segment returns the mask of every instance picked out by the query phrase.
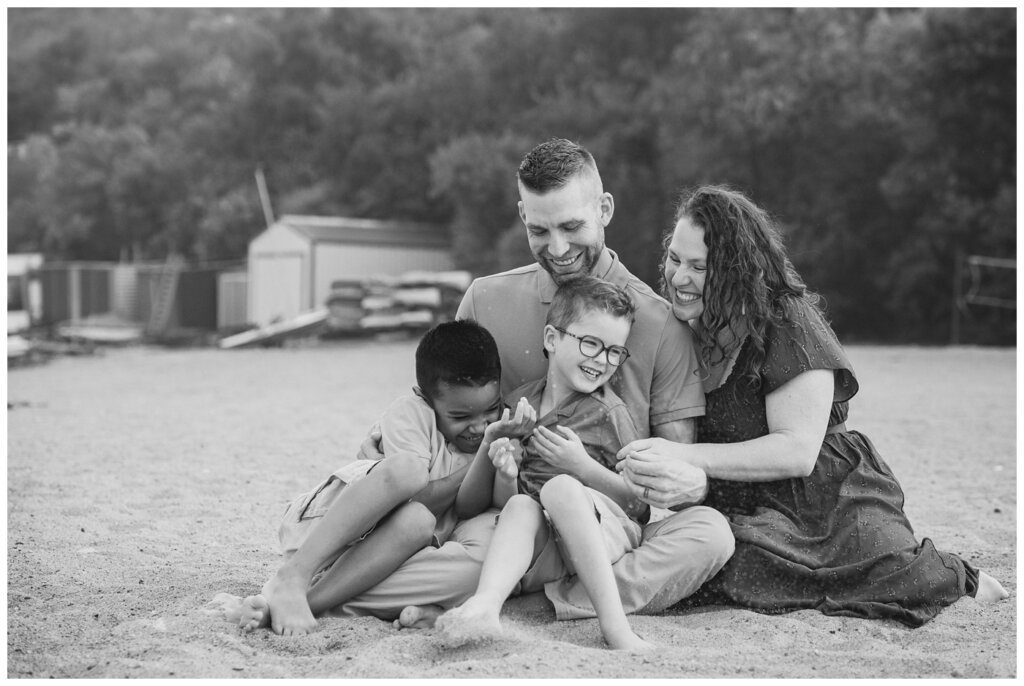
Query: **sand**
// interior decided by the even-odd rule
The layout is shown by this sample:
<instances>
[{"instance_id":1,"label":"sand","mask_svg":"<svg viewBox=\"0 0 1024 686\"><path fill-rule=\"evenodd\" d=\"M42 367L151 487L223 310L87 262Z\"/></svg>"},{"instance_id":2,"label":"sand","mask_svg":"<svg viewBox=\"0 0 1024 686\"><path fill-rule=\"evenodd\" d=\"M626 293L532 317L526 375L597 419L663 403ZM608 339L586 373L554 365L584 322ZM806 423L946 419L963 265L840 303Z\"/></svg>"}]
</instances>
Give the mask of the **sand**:
<instances>
[{"instance_id":1,"label":"sand","mask_svg":"<svg viewBox=\"0 0 1024 686\"><path fill-rule=\"evenodd\" d=\"M1016 673L1016 568L1015 349L852 347L849 351L862 385L847 424L870 435L908 493L906 509L918 535L931 537L940 548L960 553L1002 581L1012 596L992 606L964 598L921 629L890 622L828 617L809 610L774 617L725 607L630 619L636 631L663 648L651 656L628 655L603 649L596 621L556 622L542 595L513 599L504 606L507 640L447 650L433 631L399 631L375 618L324 619L309 637L282 638L263 630L247 635L201 610L215 592L254 593L277 565L276 523L285 503L346 460L385 404L412 385L414 340L317 342L287 348L245 350L126 348L86 357L65 357L8 372L8 677L191 677L418 677L519 678L544 677L1014 677Z\"/></svg>"}]
</instances>

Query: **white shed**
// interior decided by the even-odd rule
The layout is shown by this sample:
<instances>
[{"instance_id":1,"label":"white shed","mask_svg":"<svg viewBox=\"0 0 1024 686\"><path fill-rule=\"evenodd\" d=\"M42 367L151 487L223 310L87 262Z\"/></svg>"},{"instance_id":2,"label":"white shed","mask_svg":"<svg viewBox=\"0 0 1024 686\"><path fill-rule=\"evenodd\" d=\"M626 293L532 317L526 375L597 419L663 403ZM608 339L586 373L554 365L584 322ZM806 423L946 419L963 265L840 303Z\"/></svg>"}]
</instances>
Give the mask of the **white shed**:
<instances>
[{"instance_id":1,"label":"white shed","mask_svg":"<svg viewBox=\"0 0 1024 686\"><path fill-rule=\"evenodd\" d=\"M304 312L324 307L333 281L362 279L378 276L395 276L413 270L445 271L453 269L450 239L445 227L429 224L337 217L285 215L250 242L248 250L248 320L260 326L279 320L288 320Z\"/></svg>"}]
</instances>

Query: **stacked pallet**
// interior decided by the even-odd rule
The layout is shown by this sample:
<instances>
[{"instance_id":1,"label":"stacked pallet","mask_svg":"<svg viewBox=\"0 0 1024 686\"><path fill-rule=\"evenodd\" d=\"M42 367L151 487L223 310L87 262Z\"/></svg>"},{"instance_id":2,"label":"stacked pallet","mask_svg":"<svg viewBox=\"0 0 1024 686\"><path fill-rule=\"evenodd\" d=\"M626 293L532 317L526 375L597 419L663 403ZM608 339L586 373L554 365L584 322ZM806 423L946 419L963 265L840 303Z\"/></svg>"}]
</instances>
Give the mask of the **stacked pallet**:
<instances>
[{"instance_id":1,"label":"stacked pallet","mask_svg":"<svg viewBox=\"0 0 1024 686\"><path fill-rule=\"evenodd\" d=\"M379 277L356 281L337 281L332 284L332 291L326 302L328 313L326 335L353 335L385 331L426 329L437 323L453 319L461 299L471 280L469 272L410 272L397 277Z\"/></svg>"}]
</instances>

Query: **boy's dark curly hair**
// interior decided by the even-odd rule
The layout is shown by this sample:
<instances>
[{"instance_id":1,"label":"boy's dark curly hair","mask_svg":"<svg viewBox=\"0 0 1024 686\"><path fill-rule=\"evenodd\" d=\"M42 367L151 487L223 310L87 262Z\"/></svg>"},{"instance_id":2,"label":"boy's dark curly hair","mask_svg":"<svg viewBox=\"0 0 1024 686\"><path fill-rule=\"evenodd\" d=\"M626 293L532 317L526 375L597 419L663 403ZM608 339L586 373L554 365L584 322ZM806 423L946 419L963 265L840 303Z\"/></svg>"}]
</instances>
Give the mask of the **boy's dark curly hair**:
<instances>
[{"instance_id":1,"label":"boy's dark curly hair","mask_svg":"<svg viewBox=\"0 0 1024 686\"><path fill-rule=\"evenodd\" d=\"M415 355L417 384L422 392L430 399L436 398L440 383L467 386L482 386L492 381L500 382L501 366L497 346L491 334L474 320L467 319L440 323L426 332L418 344Z\"/></svg>"}]
</instances>

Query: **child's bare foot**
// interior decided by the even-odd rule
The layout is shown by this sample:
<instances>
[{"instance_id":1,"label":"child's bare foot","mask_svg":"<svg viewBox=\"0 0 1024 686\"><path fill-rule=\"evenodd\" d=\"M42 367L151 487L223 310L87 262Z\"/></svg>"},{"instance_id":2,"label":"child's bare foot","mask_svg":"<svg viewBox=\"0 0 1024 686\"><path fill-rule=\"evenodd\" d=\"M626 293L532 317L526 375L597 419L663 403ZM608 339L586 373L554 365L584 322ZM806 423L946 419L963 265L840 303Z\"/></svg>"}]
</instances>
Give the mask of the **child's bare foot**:
<instances>
[{"instance_id":1,"label":"child's bare foot","mask_svg":"<svg viewBox=\"0 0 1024 686\"><path fill-rule=\"evenodd\" d=\"M427 605L423 606L408 606L402 610L398 619L394 620L393 625L396 629L426 629L434 627L436 621L439 616L444 613L443 608L437 605Z\"/></svg>"},{"instance_id":2,"label":"child's bare foot","mask_svg":"<svg viewBox=\"0 0 1024 686\"><path fill-rule=\"evenodd\" d=\"M213 599L206 604L203 610L204 613L223 617L227 621L234 623L238 622L241 616L243 600L242 597L222 592L215 595Z\"/></svg>"},{"instance_id":3,"label":"child's bare foot","mask_svg":"<svg viewBox=\"0 0 1024 686\"><path fill-rule=\"evenodd\" d=\"M642 653L653 652L658 646L649 642L634 633L630 632L626 635L615 637L614 641L610 636L605 636L606 641L612 649L625 651L633 653Z\"/></svg>"},{"instance_id":4,"label":"child's bare foot","mask_svg":"<svg viewBox=\"0 0 1024 686\"><path fill-rule=\"evenodd\" d=\"M317 622L308 604L307 598L308 580L300 575L290 573L283 567L263 588L262 595L269 609L271 629L276 633L287 636L302 635L315 630Z\"/></svg>"},{"instance_id":5,"label":"child's bare foot","mask_svg":"<svg viewBox=\"0 0 1024 686\"><path fill-rule=\"evenodd\" d=\"M502 631L499 619L501 603L495 603L481 596L474 596L461 606L443 614L436 619L435 627L452 647L467 643L492 639L500 635Z\"/></svg>"},{"instance_id":6,"label":"child's bare foot","mask_svg":"<svg viewBox=\"0 0 1024 686\"><path fill-rule=\"evenodd\" d=\"M247 633L259 628L264 628L270 625L271 618L270 607L263 595L249 596L242 600L241 607L238 619L238 627Z\"/></svg>"},{"instance_id":7,"label":"child's bare foot","mask_svg":"<svg viewBox=\"0 0 1024 686\"><path fill-rule=\"evenodd\" d=\"M621 621L609 622L604 623L601 627L602 634L610 648L617 650L621 650L636 653L650 652L656 649L655 645L646 641L635 633L623 617Z\"/></svg>"},{"instance_id":8,"label":"child's bare foot","mask_svg":"<svg viewBox=\"0 0 1024 686\"><path fill-rule=\"evenodd\" d=\"M998 601L1006 598L1010 595L997 580L984 572L979 572L978 588L975 597L976 601L989 603Z\"/></svg>"}]
</instances>

